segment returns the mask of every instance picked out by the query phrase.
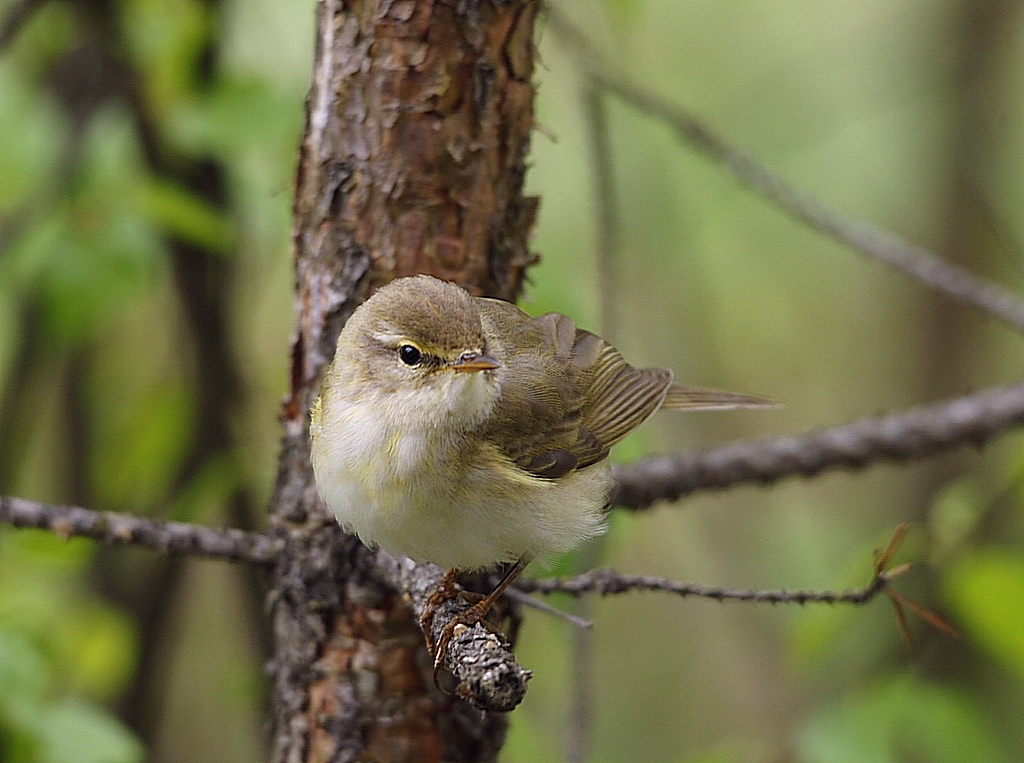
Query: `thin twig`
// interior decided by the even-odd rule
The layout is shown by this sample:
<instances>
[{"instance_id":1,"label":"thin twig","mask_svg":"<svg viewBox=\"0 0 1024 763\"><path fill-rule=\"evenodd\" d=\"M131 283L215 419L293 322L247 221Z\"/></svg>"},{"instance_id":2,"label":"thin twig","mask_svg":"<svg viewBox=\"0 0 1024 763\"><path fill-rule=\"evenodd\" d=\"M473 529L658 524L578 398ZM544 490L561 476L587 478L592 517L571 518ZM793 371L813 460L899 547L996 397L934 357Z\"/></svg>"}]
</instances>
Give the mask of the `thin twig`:
<instances>
[{"instance_id":1,"label":"thin twig","mask_svg":"<svg viewBox=\"0 0 1024 763\"><path fill-rule=\"evenodd\" d=\"M748 155L732 146L691 114L648 91L615 70L583 35L556 12L549 9L551 28L579 52L579 62L587 77L594 83L619 97L622 101L672 127L682 141L723 167L757 193L810 227L825 233L856 250L881 261L939 292L968 306L1005 322L1018 331L1024 331L1024 300L1009 290L948 263L930 251L872 223L855 219L819 201Z\"/></svg>"},{"instance_id":2,"label":"thin twig","mask_svg":"<svg viewBox=\"0 0 1024 763\"><path fill-rule=\"evenodd\" d=\"M271 565L282 548L283 541L264 534L232 529L217 529L191 524L156 520L111 512L100 512L73 506L50 505L15 497L0 497L0 520L16 527L31 527L50 530L65 538L80 536L115 545L137 545L149 547L171 554L187 554L225 560Z\"/></svg>"},{"instance_id":3,"label":"thin twig","mask_svg":"<svg viewBox=\"0 0 1024 763\"><path fill-rule=\"evenodd\" d=\"M991 388L943 403L908 410L797 435L738 442L707 451L691 451L653 458L612 469L619 486L614 502L623 508L642 509L664 500L674 500L692 492L730 487L745 483L768 484L793 475L808 477L836 468L861 468L876 462L919 459L964 444L980 445L1006 430L1024 423L1024 382L1012 386Z\"/></svg>"},{"instance_id":4,"label":"thin twig","mask_svg":"<svg viewBox=\"0 0 1024 763\"><path fill-rule=\"evenodd\" d=\"M522 605L565 621L577 629L586 631L592 629L594 622L591 620L557 608L514 587L509 587L505 593L506 597Z\"/></svg>"},{"instance_id":5,"label":"thin twig","mask_svg":"<svg viewBox=\"0 0 1024 763\"><path fill-rule=\"evenodd\" d=\"M540 594L563 593L573 596L595 593L603 596L633 592L654 592L673 593L683 597L696 597L713 599L718 601L735 600L748 602L777 604L838 603L862 604L874 598L883 590L894 575L884 572L878 572L867 586L845 591L828 591L732 589L678 581L663 577L623 574L609 568L599 568L574 577L563 579L558 578L521 581L518 586L521 590Z\"/></svg>"}]
</instances>

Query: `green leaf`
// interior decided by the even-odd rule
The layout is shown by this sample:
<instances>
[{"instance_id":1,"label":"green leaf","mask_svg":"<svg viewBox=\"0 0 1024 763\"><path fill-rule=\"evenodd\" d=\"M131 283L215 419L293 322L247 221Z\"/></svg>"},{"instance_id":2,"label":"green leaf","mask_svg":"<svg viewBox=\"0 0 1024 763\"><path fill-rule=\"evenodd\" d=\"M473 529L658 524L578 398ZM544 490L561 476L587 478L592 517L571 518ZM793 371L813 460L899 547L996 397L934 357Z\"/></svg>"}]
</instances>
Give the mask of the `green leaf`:
<instances>
[{"instance_id":1,"label":"green leaf","mask_svg":"<svg viewBox=\"0 0 1024 763\"><path fill-rule=\"evenodd\" d=\"M55 637L59 644L59 658L63 668L69 675L68 680L72 691L103 699L113 698L127 683L135 668L137 658L136 633L132 621L119 611L103 605L83 605L63 623Z\"/></svg>"},{"instance_id":2,"label":"green leaf","mask_svg":"<svg viewBox=\"0 0 1024 763\"><path fill-rule=\"evenodd\" d=\"M976 551L963 559L948 570L944 582L944 592L947 600L965 629L967 636L1024 681L1024 559L1015 551L989 548Z\"/></svg>"},{"instance_id":3,"label":"green leaf","mask_svg":"<svg viewBox=\"0 0 1024 763\"><path fill-rule=\"evenodd\" d=\"M295 141L300 140L299 129L301 121L290 94L274 87L265 80L253 77L224 76L218 80L205 99L190 104L173 115L172 124L175 134L194 150L213 152L220 156L237 157L242 154L254 154L261 157L264 163L286 156L292 158ZM267 157L268 147L272 155Z\"/></svg>"},{"instance_id":4,"label":"green leaf","mask_svg":"<svg viewBox=\"0 0 1024 763\"><path fill-rule=\"evenodd\" d=\"M40 298L45 324L53 336L72 343L82 341L100 322L132 306L132 299L154 283L157 267L164 257L160 232L139 204L141 181L137 141L124 114L112 109L95 117L82 143L82 163L65 198L52 202L45 216L27 226L11 243L0 265L0 277L15 292L35 292Z\"/></svg>"},{"instance_id":5,"label":"green leaf","mask_svg":"<svg viewBox=\"0 0 1024 763\"><path fill-rule=\"evenodd\" d=\"M40 648L22 631L0 628L0 715L4 714L3 708L5 704L15 700L20 702L37 700L47 692L51 683L49 666Z\"/></svg>"},{"instance_id":6,"label":"green leaf","mask_svg":"<svg viewBox=\"0 0 1024 763\"><path fill-rule=\"evenodd\" d=\"M38 644L25 633L9 628L0 623L0 761L39 761L38 746L38 729L43 727L45 720L45 697L53 684L51 667Z\"/></svg>"},{"instance_id":7,"label":"green leaf","mask_svg":"<svg viewBox=\"0 0 1024 763\"><path fill-rule=\"evenodd\" d=\"M140 396L126 399L107 416L97 419L92 471L92 486L103 505L143 507L165 499L192 434L193 401L188 391L167 381L155 385Z\"/></svg>"},{"instance_id":8,"label":"green leaf","mask_svg":"<svg viewBox=\"0 0 1024 763\"><path fill-rule=\"evenodd\" d=\"M65 539L50 531L25 528L15 533L0 534L0 579L7 583L17 579L19 572L24 576L29 571L64 575L84 570L94 557L95 542L81 538Z\"/></svg>"},{"instance_id":9,"label":"green leaf","mask_svg":"<svg viewBox=\"0 0 1024 763\"><path fill-rule=\"evenodd\" d=\"M234 229L228 217L211 205L176 185L155 178L144 184L141 199L141 207L150 220L185 241L215 253L226 253L234 241Z\"/></svg>"},{"instance_id":10,"label":"green leaf","mask_svg":"<svg viewBox=\"0 0 1024 763\"><path fill-rule=\"evenodd\" d=\"M212 456L198 468L197 472L180 488L168 514L169 518L178 521L205 523L222 520L224 507L232 493L241 487L242 479L238 465L228 452Z\"/></svg>"},{"instance_id":11,"label":"green leaf","mask_svg":"<svg viewBox=\"0 0 1024 763\"><path fill-rule=\"evenodd\" d=\"M42 730L41 758L48 763L137 763L144 759L144 749L138 740L121 724L100 708L90 703L73 699L67 699L52 707Z\"/></svg>"},{"instance_id":12,"label":"green leaf","mask_svg":"<svg viewBox=\"0 0 1024 763\"><path fill-rule=\"evenodd\" d=\"M53 664L27 635L18 631L0 628L0 753L4 760L27 761L46 763L135 763L143 759L143 748L130 732L100 707L80 700L67 699L54 702L48 698L53 686Z\"/></svg>"},{"instance_id":13,"label":"green leaf","mask_svg":"<svg viewBox=\"0 0 1024 763\"><path fill-rule=\"evenodd\" d=\"M613 27L617 29L625 24L634 27L643 16L644 6L641 0L603 0L603 4L607 16Z\"/></svg>"},{"instance_id":14,"label":"green leaf","mask_svg":"<svg viewBox=\"0 0 1024 763\"><path fill-rule=\"evenodd\" d=\"M991 723L973 698L948 688L925 683L911 676L897 676L876 683L843 698L814 715L800 732L798 739L799 760L805 763L899 763L910 760L928 761L932 763L1000 763L1006 760Z\"/></svg>"},{"instance_id":15,"label":"green leaf","mask_svg":"<svg viewBox=\"0 0 1024 763\"><path fill-rule=\"evenodd\" d=\"M157 115L162 118L170 107L191 97L196 89L196 74L205 45L213 27L213 16L204 4L195 0L132 0L121 5L126 33L125 38L131 56L143 73L143 84L149 104Z\"/></svg>"},{"instance_id":16,"label":"green leaf","mask_svg":"<svg viewBox=\"0 0 1024 763\"><path fill-rule=\"evenodd\" d=\"M964 544L977 525L985 510L984 487L977 479L964 478L951 483L944 488L930 508L928 526L931 538L931 556L934 563L939 565Z\"/></svg>"},{"instance_id":17,"label":"green leaf","mask_svg":"<svg viewBox=\"0 0 1024 763\"><path fill-rule=\"evenodd\" d=\"M31 89L24 75L10 60L0 59L0 136L0 168L0 210L9 210L26 203L26 199L44 187L57 160L60 146L64 143L65 122L40 91Z\"/></svg>"}]
</instances>

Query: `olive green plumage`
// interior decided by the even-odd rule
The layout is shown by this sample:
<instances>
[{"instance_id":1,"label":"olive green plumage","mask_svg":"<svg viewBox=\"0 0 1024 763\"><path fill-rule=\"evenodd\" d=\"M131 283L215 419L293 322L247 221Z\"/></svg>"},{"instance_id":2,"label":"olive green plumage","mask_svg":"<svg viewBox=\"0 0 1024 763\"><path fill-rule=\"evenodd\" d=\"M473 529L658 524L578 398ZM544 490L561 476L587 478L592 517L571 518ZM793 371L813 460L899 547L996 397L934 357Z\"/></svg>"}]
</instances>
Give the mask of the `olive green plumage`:
<instances>
[{"instance_id":1,"label":"olive green plumage","mask_svg":"<svg viewBox=\"0 0 1024 763\"><path fill-rule=\"evenodd\" d=\"M340 335L337 353L325 377L311 425L313 463L321 493L341 522L365 539L395 552L456 567L479 567L569 548L601 530L603 511L612 482L605 460L610 448L660 408L719 409L769 405L763 398L675 384L670 370L635 368L599 336L576 328L572 320L555 312L534 318L507 302L473 297L460 287L426 276L399 279L384 287L354 313Z\"/></svg>"}]
</instances>

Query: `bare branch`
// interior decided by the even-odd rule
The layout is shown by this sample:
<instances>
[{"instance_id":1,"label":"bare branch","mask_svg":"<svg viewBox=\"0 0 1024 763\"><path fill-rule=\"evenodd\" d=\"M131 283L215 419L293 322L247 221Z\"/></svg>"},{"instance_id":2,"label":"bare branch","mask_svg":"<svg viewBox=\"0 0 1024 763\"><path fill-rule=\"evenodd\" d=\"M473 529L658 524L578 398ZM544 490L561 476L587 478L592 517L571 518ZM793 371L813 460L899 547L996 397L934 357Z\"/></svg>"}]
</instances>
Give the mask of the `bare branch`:
<instances>
[{"instance_id":1,"label":"bare branch","mask_svg":"<svg viewBox=\"0 0 1024 763\"><path fill-rule=\"evenodd\" d=\"M80 536L115 545L137 545L149 547L171 554L189 554L216 559L269 565L274 562L284 542L267 535L233 529L216 529L184 523L163 521L110 512L99 512L73 506L50 505L14 497L0 497L0 520L16 527L30 527L50 530L65 538Z\"/></svg>"},{"instance_id":2,"label":"bare branch","mask_svg":"<svg viewBox=\"0 0 1024 763\"><path fill-rule=\"evenodd\" d=\"M553 606L542 600L530 596L526 593L514 587L505 590L505 596L518 604L528 607L566 622L580 630L590 630L594 624L592 620L565 611Z\"/></svg>"},{"instance_id":3,"label":"bare branch","mask_svg":"<svg viewBox=\"0 0 1024 763\"><path fill-rule=\"evenodd\" d=\"M618 491L614 498L616 505L636 509L647 508L659 501L672 500L699 490L719 489L745 483L771 483L792 475L808 477L830 469L863 467L875 462L917 459L964 444L980 445L1007 429L1024 423L1024 382L1013 386L992 388L944 403L908 410L802 434L734 443L709 451L689 451L645 460L631 465L614 467L613 474L618 482Z\"/></svg>"},{"instance_id":4,"label":"bare branch","mask_svg":"<svg viewBox=\"0 0 1024 763\"><path fill-rule=\"evenodd\" d=\"M1003 321L1018 331L1024 331L1024 301L1011 291L946 262L932 252L872 223L855 219L819 201L740 150L736 149L688 112L671 104L618 73L580 32L559 15L549 9L551 28L578 51L580 67L591 81L640 111L649 114L673 128L681 140L723 167L757 193L810 227L827 234L856 250L879 260L937 291L965 305Z\"/></svg>"},{"instance_id":5,"label":"bare branch","mask_svg":"<svg viewBox=\"0 0 1024 763\"><path fill-rule=\"evenodd\" d=\"M838 592L833 591L739 590L685 583L662 577L621 574L609 568L595 569L581 575L567 579L521 580L516 584L520 590L541 593L566 593L577 597L587 593L616 594L634 591L648 591L674 593L682 597L695 596L719 601L730 600L758 603L785 604L798 604L819 603L864 605L884 592L893 604L899 629L909 641L910 634L905 609L909 609L935 628L955 637L960 634L940 616L894 590L889 583L910 571L910 565L903 564L887 569L893 555L906 534L908 526L904 523L898 526L886 548L876 554L870 582L864 587Z\"/></svg>"},{"instance_id":6,"label":"bare branch","mask_svg":"<svg viewBox=\"0 0 1024 763\"><path fill-rule=\"evenodd\" d=\"M873 599L885 589L894 573L877 572L867 586L845 591L807 591L732 589L682 582L663 577L623 574L604 566L571 578L533 579L520 581L516 586L521 590L533 593L565 593L575 597L595 592L603 596L633 592L658 592L673 593L683 597L709 598L720 601L729 600L777 604L838 603L863 604ZM899 568L894 572L902 573L906 568Z\"/></svg>"}]
</instances>

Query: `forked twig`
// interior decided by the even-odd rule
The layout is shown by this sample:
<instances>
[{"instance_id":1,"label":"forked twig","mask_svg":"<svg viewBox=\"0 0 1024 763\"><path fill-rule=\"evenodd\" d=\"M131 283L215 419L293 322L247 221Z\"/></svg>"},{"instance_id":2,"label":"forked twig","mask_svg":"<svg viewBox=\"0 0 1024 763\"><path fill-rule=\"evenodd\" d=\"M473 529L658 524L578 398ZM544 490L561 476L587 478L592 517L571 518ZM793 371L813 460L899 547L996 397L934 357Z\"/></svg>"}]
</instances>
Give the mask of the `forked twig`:
<instances>
[{"instance_id":1,"label":"forked twig","mask_svg":"<svg viewBox=\"0 0 1024 763\"><path fill-rule=\"evenodd\" d=\"M863 605L885 592L894 605L902 633L908 633L904 608L909 609L933 626L952 635L958 635L956 630L936 614L891 588L891 582L909 572L912 567L908 564L901 564L887 570L888 564L907 531L907 526L904 522L897 528L885 549L875 555L872 579L864 587L840 591L829 591L732 589L681 582L662 577L623 574L609 568L599 568L571 578L521 580L517 587L524 591L543 594L565 593L575 597L594 592L603 595L619 594L636 591L673 593L683 597L693 596L721 601L730 600L776 604L797 604L818 603Z\"/></svg>"}]
</instances>

